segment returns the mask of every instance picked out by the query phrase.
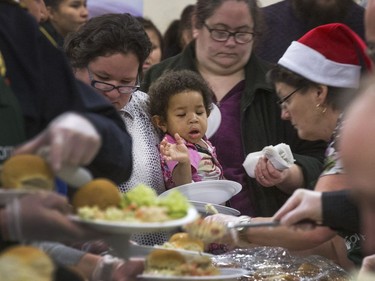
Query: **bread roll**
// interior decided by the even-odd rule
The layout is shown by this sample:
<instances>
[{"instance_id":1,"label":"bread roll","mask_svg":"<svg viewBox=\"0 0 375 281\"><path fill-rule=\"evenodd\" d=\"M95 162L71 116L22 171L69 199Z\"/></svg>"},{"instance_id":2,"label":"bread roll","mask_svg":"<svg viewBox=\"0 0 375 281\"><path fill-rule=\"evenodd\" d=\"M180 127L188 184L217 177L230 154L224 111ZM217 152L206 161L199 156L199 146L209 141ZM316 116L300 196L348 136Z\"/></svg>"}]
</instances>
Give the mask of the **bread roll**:
<instances>
[{"instance_id":1,"label":"bread roll","mask_svg":"<svg viewBox=\"0 0 375 281\"><path fill-rule=\"evenodd\" d=\"M202 252L204 251L204 244L202 240L195 238L190 237L188 233L181 232L173 234L170 238L169 242L173 247L182 249L186 250Z\"/></svg>"},{"instance_id":2,"label":"bread roll","mask_svg":"<svg viewBox=\"0 0 375 281\"><path fill-rule=\"evenodd\" d=\"M54 265L50 257L41 250L37 248L29 246L16 246L6 250L0 254L0 280L13 281L53 281Z\"/></svg>"},{"instance_id":3,"label":"bread roll","mask_svg":"<svg viewBox=\"0 0 375 281\"><path fill-rule=\"evenodd\" d=\"M172 271L177 267L185 263L186 261L183 255L182 255L176 251L160 249L152 251L147 257L146 260L146 270L148 270L152 272L168 271Z\"/></svg>"},{"instance_id":4,"label":"bread roll","mask_svg":"<svg viewBox=\"0 0 375 281\"><path fill-rule=\"evenodd\" d=\"M13 188L27 189L31 190L35 189L54 190L54 176L53 172L50 167L45 160L41 157L37 155L29 154L22 154L20 155L16 155L11 157L5 161L2 167L1 173L1 177L2 187L10 189Z\"/></svg>"},{"instance_id":5,"label":"bread roll","mask_svg":"<svg viewBox=\"0 0 375 281\"><path fill-rule=\"evenodd\" d=\"M78 190L74 195L72 200L72 204L75 210L78 210L78 208L87 206L88 207L92 207L96 206L101 209L104 210L109 207L114 207L119 206L121 201L121 197L116 184L108 179L102 178L98 178L91 181L80 188Z\"/></svg>"}]
</instances>

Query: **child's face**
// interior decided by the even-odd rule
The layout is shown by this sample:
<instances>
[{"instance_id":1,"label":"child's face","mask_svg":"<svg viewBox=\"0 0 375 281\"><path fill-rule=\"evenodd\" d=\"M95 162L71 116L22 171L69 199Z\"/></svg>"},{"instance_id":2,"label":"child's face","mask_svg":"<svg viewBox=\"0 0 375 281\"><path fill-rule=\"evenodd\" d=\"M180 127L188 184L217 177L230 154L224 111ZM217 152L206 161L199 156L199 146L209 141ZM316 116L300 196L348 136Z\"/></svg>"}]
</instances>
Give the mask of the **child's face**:
<instances>
[{"instance_id":1,"label":"child's face","mask_svg":"<svg viewBox=\"0 0 375 281\"><path fill-rule=\"evenodd\" d=\"M201 93L194 91L188 91L179 93L171 97L168 104L166 130L172 137L176 132L185 140L192 143L198 143L202 139L206 132L207 128L207 114Z\"/></svg>"}]
</instances>

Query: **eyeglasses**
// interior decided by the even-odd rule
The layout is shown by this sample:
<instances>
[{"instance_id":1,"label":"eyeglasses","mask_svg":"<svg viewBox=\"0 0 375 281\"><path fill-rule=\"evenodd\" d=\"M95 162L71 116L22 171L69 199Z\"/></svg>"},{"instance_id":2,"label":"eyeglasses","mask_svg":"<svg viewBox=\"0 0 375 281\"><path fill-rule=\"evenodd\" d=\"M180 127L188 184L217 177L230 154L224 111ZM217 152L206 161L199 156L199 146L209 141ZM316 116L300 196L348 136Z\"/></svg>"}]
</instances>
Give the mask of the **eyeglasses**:
<instances>
[{"instance_id":1,"label":"eyeglasses","mask_svg":"<svg viewBox=\"0 0 375 281\"><path fill-rule=\"evenodd\" d=\"M293 95L294 94L303 88L304 87L300 87L296 89L286 96L277 101L277 104L283 109L285 109L286 108L286 104L285 104Z\"/></svg>"},{"instance_id":2,"label":"eyeglasses","mask_svg":"<svg viewBox=\"0 0 375 281\"><path fill-rule=\"evenodd\" d=\"M253 32L231 32L226 30L210 28L206 23L202 23L207 29L209 32L212 39L219 42L224 42L228 40L232 35L235 41L235 42L239 44L243 44L247 43L251 41L255 35L255 33Z\"/></svg>"},{"instance_id":3,"label":"eyeglasses","mask_svg":"<svg viewBox=\"0 0 375 281\"><path fill-rule=\"evenodd\" d=\"M375 62L375 43L367 43L367 54L373 62L374 64Z\"/></svg>"},{"instance_id":4,"label":"eyeglasses","mask_svg":"<svg viewBox=\"0 0 375 281\"><path fill-rule=\"evenodd\" d=\"M116 86L112 84L106 82L98 81L93 78L93 75L89 68L87 67L88 72L91 86L101 91L106 92L113 91L111 90L115 89L121 94L125 94L130 95L132 94L140 88L140 84L139 86L137 81L137 85L132 86L128 85L124 85ZM138 77L137 80L138 82Z\"/></svg>"}]
</instances>

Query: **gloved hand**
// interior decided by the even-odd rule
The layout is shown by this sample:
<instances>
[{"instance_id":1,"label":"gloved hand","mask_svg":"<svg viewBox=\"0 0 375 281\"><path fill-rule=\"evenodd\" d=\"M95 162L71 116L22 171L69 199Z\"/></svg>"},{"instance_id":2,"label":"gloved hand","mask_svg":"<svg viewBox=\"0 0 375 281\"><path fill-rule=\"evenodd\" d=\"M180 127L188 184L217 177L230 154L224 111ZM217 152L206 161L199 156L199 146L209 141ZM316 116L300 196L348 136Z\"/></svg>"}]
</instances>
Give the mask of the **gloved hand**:
<instances>
[{"instance_id":1,"label":"gloved hand","mask_svg":"<svg viewBox=\"0 0 375 281\"><path fill-rule=\"evenodd\" d=\"M141 274L144 268L144 259L131 259L127 261L108 255L104 255L98 262L94 270L90 281L127 281L136 280L136 275Z\"/></svg>"},{"instance_id":2,"label":"gloved hand","mask_svg":"<svg viewBox=\"0 0 375 281\"><path fill-rule=\"evenodd\" d=\"M96 129L89 120L80 115L69 112L61 115L52 121L50 125L41 133L33 139L15 150L13 154L32 153L36 153L43 147L50 147L49 161L52 168L55 172L59 171L63 166L84 166L90 164L100 149L102 141L100 136Z\"/></svg>"},{"instance_id":3,"label":"gloved hand","mask_svg":"<svg viewBox=\"0 0 375 281\"><path fill-rule=\"evenodd\" d=\"M247 216L242 216L238 217L224 214L216 214L214 215L208 216L203 220L206 222L214 222L222 224L226 226L229 224L236 224L250 221L251 218ZM237 230L235 229L228 229L227 235L226 235L216 242L221 244L225 244L227 250L230 250L242 245L242 243L240 243L239 234Z\"/></svg>"},{"instance_id":4,"label":"gloved hand","mask_svg":"<svg viewBox=\"0 0 375 281\"><path fill-rule=\"evenodd\" d=\"M3 239L14 241L29 240L62 241L88 240L104 236L97 232L85 228L73 222L66 216L71 209L66 198L53 192L39 192L34 194L15 199L6 205L0 212L0 220Z\"/></svg>"}]
</instances>

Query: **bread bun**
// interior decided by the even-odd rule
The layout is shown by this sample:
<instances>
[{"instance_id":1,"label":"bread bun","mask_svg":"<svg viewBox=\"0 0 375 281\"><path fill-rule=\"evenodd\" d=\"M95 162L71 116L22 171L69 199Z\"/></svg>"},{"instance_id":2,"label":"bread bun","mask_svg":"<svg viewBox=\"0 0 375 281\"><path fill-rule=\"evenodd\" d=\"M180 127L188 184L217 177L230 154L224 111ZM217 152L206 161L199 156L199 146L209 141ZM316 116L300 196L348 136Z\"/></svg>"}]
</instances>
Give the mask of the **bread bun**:
<instances>
[{"instance_id":1,"label":"bread bun","mask_svg":"<svg viewBox=\"0 0 375 281\"><path fill-rule=\"evenodd\" d=\"M29 154L19 154L11 157L4 162L1 173L1 178L2 186L9 189L14 188L31 189L35 189L54 190L54 176L53 172L50 167L45 160L41 157L37 155Z\"/></svg>"},{"instance_id":2,"label":"bread bun","mask_svg":"<svg viewBox=\"0 0 375 281\"><path fill-rule=\"evenodd\" d=\"M146 259L146 263L145 272L150 273L162 273L162 272L166 273L171 272L176 268L186 262L184 256L176 251L170 250L158 249L153 251L148 255Z\"/></svg>"},{"instance_id":3,"label":"bread bun","mask_svg":"<svg viewBox=\"0 0 375 281\"><path fill-rule=\"evenodd\" d=\"M171 236L169 240L169 242L172 246L173 247L182 249L186 250L202 252L204 251L204 243L202 240L190 237L188 233L180 232L181 233L176 233Z\"/></svg>"},{"instance_id":4,"label":"bread bun","mask_svg":"<svg viewBox=\"0 0 375 281\"><path fill-rule=\"evenodd\" d=\"M26 280L31 281L53 281L54 265L50 257L41 250L37 248L29 246L16 246L8 249L0 253L0 274L1 280L12 281L22 281Z\"/></svg>"},{"instance_id":5,"label":"bread bun","mask_svg":"<svg viewBox=\"0 0 375 281\"><path fill-rule=\"evenodd\" d=\"M114 207L119 206L121 201L121 197L116 184L108 179L102 178L98 178L89 182L83 186L73 195L72 204L75 210L82 207L92 207L96 206L101 209L104 210L109 207Z\"/></svg>"}]
</instances>

